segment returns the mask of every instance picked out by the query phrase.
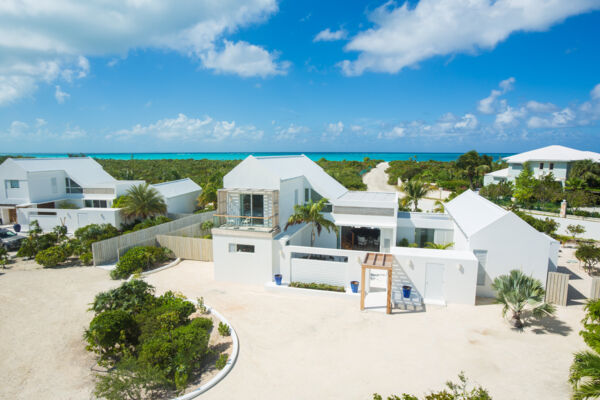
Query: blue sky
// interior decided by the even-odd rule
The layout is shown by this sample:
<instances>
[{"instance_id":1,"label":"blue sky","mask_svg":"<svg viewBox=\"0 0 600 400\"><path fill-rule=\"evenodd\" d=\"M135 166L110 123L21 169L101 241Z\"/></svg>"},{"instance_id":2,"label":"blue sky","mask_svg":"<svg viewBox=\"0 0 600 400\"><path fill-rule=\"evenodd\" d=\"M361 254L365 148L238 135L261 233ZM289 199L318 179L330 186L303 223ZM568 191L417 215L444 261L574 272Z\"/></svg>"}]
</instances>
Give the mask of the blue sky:
<instances>
[{"instance_id":1,"label":"blue sky","mask_svg":"<svg viewBox=\"0 0 600 400\"><path fill-rule=\"evenodd\" d=\"M264 151L460 151L515 152L554 143L600 152L600 0L550 0L492 1L488 0L365 2L246 0L201 1L181 0L176 8L160 0L88 1L65 0L46 5L32 0L0 4L0 152L149 152Z\"/></svg>"}]
</instances>

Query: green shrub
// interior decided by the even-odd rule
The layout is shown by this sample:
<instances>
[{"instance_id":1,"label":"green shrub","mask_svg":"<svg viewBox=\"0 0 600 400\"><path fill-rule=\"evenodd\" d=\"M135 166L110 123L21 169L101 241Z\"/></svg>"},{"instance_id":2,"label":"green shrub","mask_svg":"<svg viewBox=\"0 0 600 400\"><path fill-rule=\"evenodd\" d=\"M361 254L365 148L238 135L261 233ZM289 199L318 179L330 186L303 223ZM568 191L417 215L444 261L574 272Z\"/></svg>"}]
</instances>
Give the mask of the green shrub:
<instances>
[{"instance_id":1,"label":"green shrub","mask_svg":"<svg viewBox=\"0 0 600 400\"><path fill-rule=\"evenodd\" d=\"M79 257L80 260L83 265L92 265L93 263L93 255L91 251L89 251L81 254Z\"/></svg>"},{"instance_id":2,"label":"green shrub","mask_svg":"<svg viewBox=\"0 0 600 400\"><path fill-rule=\"evenodd\" d=\"M74 234L80 248L76 254L80 254L91 250L92 243L110 238L112 237L119 236L119 232L113 225L106 223L108 224L90 224L76 230Z\"/></svg>"},{"instance_id":3,"label":"green shrub","mask_svg":"<svg viewBox=\"0 0 600 400\"><path fill-rule=\"evenodd\" d=\"M90 309L97 314L110 310L120 310L135 314L139 313L144 307L155 303L154 291L154 287L142 280L135 279L124 283L120 286L114 289L104 292L99 293L95 298Z\"/></svg>"},{"instance_id":4,"label":"green shrub","mask_svg":"<svg viewBox=\"0 0 600 400\"><path fill-rule=\"evenodd\" d=\"M402 238L398 244L399 247L407 247L409 246L409 242L407 238Z\"/></svg>"},{"instance_id":5,"label":"green shrub","mask_svg":"<svg viewBox=\"0 0 600 400\"><path fill-rule=\"evenodd\" d=\"M168 260L171 253L170 249L150 246L145 247L139 246L130 249L121 257L115 268L111 273L111 277L114 279L121 279L129 277L131 274L145 271L151 269L154 264Z\"/></svg>"},{"instance_id":6,"label":"green shrub","mask_svg":"<svg viewBox=\"0 0 600 400\"><path fill-rule=\"evenodd\" d=\"M152 336L161 331L167 332L171 329L185 324L189 322L189 316L197 310L192 303L182 298L176 296L170 291L155 299L153 306L142 310L136 319L140 328L141 336L142 340ZM212 320L210 327L212 330Z\"/></svg>"},{"instance_id":7,"label":"green shrub","mask_svg":"<svg viewBox=\"0 0 600 400\"><path fill-rule=\"evenodd\" d=\"M138 220L131 225L124 225L122 226L124 234L133 232L148 228L165 223L173 221L171 219L163 215L158 215L160 216L152 217L148 218L140 222Z\"/></svg>"},{"instance_id":8,"label":"green shrub","mask_svg":"<svg viewBox=\"0 0 600 400\"><path fill-rule=\"evenodd\" d=\"M488 391L480 386L477 386L471 389L468 389L468 381L462 372L459 375L459 383L454 383L450 381L446 382L446 389L429 393L423 397L423 400L490 400L493 398L489 395ZM394 395L388 396L386 400L419 400L419 397L405 393L400 396ZM378 394L373 394L373 400L383 400L382 396Z\"/></svg>"},{"instance_id":9,"label":"green shrub","mask_svg":"<svg viewBox=\"0 0 600 400\"><path fill-rule=\"evenodd\" d=\"M231 331L230 327L226 324L222 322L219 322L218 329L220 335L226 337L231 335Z\"/></svg>"},{"instance_id":10,"label":"green shrub","mask_svg":"<svg viewBox=\"0 0 600 400\"><path fill-rule=\"evenodd\" d=\"M38 252L35 258L35 262L46 267L54 267L67 260L67 254L62 246L55 246Z\"/></svg>"},{"instance_id":11,"label":"green shrub","mask_svg":"<svg viewBox=\"0 0 600 400\"><path fill-rule=\"evenodd\" d=\"M341 286L332 285L319 283L311 283L295 282L291 282L289 286L291 287L321 290L339 292L345 292L345 288Z\"/></svg>"},{"instance_id":12,"label":"green shrub","mask_svg":"<svg viewBox=\"0 0 600 400\"><path fill-rule=\"evenodd\" d=\"M139 329L132 315L126 311L120 310L108 310L97 315L91 322L88 330L85 331L84 337L88 344L87 349L100 355L100 361L113 360L123 355L126 349L137 344L139 333Z\"/></svg>"},{"instance_id":13,"label":"green shrub","mask_svg":"<svg viewBox=\"0 0 600 400\"><path fill-rule=\"evenodd\" d=\"M215 364L215 366L218 370L222 370L226 365L228 360L228 355L224 353L220 355Z\"/></svg>"}]
</instances>

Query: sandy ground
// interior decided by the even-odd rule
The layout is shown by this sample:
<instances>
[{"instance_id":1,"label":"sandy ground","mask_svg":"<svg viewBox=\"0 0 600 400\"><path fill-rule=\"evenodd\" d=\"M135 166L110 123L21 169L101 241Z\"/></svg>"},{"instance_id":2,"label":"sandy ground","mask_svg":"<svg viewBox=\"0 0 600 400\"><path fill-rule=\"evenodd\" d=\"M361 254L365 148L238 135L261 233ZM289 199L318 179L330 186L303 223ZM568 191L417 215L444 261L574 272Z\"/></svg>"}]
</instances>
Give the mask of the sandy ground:
<instances>
[{"instance_id":1,"label":"sandy ground","mask_svg":"<svg viewBox=\"0 0 600 400\"><path fill-rule=\"evenodd\" d=\"M240 338L240 352L237 364L225 380L204 395L206 399L240 398L253 399L302 399L309 398L332 399L370 399L373 392L384 394L407 392L422 394L431 389L440 388L447 379L453 379L462 370L475 382L489 389L494 399L567 399L570 393L567 378L573 352L585 348L578 334L583 313L581 305L559 307L556 319L527 328L525 332L514 332L501 317L499 305L428 307L427 312L384 314L358 310L358 300L294 294L266 292L263 287L214 281L212 263L186 261L174 268L149 276L147 280L161 291L176 288L189 296L203 295L207 303L221 311L235 327Z\"/></svg>"}]
</instances>

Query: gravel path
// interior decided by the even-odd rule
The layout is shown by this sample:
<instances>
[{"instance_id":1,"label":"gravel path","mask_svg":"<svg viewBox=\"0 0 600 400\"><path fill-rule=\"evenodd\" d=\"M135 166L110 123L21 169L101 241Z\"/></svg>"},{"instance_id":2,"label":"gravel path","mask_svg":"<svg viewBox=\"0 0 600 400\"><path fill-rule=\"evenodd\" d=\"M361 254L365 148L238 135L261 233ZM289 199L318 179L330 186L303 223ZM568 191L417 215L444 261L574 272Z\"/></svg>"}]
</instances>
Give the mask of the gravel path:
<instances>
[{"instance_id":1,"label":"gravel path","mask_svg":"<svg viewBox=\"0 0 600 400\"><path fill-rule=\"evenodd\" d=\"M367 191L382 192L392 192L396 191L396 187L388 184L388 175L384 172L390 165L386 162L382 162L372 169L367 173L363 175L363 182L368 186Z\"/></svg>"}]
</instances>

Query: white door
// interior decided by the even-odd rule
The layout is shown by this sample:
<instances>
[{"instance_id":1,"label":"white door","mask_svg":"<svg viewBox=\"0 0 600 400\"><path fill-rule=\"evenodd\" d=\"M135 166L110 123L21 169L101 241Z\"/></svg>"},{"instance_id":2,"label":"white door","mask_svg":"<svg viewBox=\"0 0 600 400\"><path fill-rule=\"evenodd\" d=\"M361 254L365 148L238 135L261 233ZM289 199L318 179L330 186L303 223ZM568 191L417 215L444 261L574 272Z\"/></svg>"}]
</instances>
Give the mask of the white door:
<instances>
[{"instance_id":1,"label":"white door","mask_svg":"<svg viewBox=\"0 0 600 400\"><path fill-rule=\"evenodd\" d=\"M434 303L443 303L445 302L443 290L444 278L443 280L444 272L444 265L436 263L426 263L426 271L425 290L424 297L426 301Z\"/></svg>"},{"instance_id":2,"label":"white door","mask_svg":"<svg viewBox=\"0 0 600 400\"><path fill-rule=\"evenodd\" d=\"M78 222L78 227L83 227L87 225L88 225L88 215L84 213L79 213L77 214Z\"/></svg>"}]
</instances>

